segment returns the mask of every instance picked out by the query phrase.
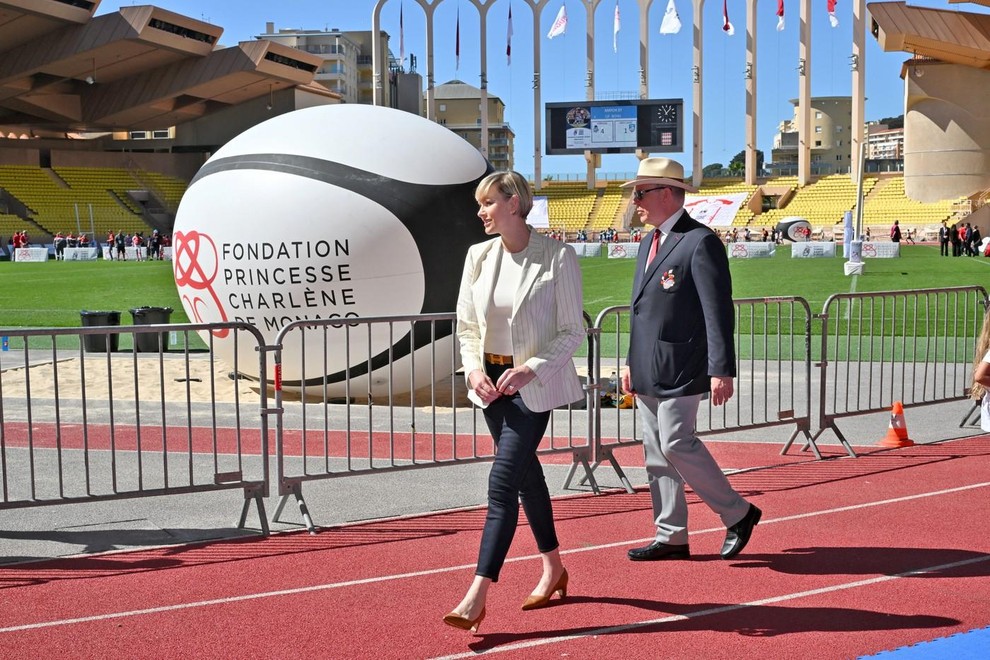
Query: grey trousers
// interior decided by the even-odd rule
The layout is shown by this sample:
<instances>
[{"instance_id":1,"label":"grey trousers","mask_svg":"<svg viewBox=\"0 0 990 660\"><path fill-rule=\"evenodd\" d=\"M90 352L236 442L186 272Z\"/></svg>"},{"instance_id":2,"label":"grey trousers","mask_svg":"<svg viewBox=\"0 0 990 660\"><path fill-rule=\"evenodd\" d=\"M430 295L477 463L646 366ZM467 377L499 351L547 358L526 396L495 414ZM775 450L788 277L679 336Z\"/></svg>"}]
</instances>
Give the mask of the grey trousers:
<instances>
[{"instance_id":1,"label":"grey trousers","mask_svg":"<svg viewBox=\"0 0 990 660\"><path fill-rule=\"evenodd\" d=\"M720 468L703 443L695 434L697 413L703 394L665 399L637 395L637 406L643 425L645 459L656 529L656 541L679 545L688 544L688 509L684 489L686 482L709 507L719 515L723 523L728 527L740 521L748 511L749 505L731 486Z\"/></svg>"}]
</instances>

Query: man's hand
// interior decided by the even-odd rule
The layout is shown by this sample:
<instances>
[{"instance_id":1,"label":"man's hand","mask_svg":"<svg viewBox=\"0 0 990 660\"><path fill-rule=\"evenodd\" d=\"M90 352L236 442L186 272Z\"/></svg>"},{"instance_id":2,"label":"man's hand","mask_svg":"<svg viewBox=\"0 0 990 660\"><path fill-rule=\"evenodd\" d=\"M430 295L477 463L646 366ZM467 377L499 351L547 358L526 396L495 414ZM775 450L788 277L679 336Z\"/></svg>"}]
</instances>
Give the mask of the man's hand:
<instances>
[{"instance_id":1,"label":"man's hand","mask_svg":"<svg viewBox=\"0 0 990 660\"><path fill-rule=\"evenodd\" d=\"M725 377L713 376L711 379L711 401L713 405L718 406L728 402L731 398L734 392L733 377Z\"/></svg>"},{"instance_id":2,"label":"man's hand","mask_svg":"<svg viewBox=\"0 0 990 660\"><path fill-rule=\"evenodd\" d=\"M623 393L633 395L636 393L632 388L630 370L628 366L624 366L621 370L620 375L620 388Z\"/></svg>"}]
</instances>

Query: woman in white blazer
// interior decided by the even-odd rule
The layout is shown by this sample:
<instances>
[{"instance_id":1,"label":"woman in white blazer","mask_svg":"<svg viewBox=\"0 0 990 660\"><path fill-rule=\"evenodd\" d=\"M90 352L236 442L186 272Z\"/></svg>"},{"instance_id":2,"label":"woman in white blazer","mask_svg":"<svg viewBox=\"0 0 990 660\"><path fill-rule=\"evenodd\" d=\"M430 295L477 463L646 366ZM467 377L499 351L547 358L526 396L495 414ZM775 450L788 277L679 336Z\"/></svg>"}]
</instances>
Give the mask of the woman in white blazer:
<instances>
[{"instance_id":1,"label":"woman in white blazer","mask_svg":"<svg viewBox=\"0 0 990 660\"><path fill-rule=\"evenodd\" d=\"M586 336L583 322L581 275L573 248L532 231L525 221L533 205L528 181L516 172L499 172L482 179L475 192L486 234L497 237L469 248L457 301L457 333L470 399L480 406L498 449L489 476L488 506L475 577L462 602L444 617L444 623L475 632L483 619L489 585L497 580L517 525L520 499L541 554L543 570L540 582L521 607L526 610L544 607L555 593L565 597L569 578L560 558L549 493L536 453L554 408L577 401L585 395L573 365L573 353Z\"/></svg>"}]
</instances>

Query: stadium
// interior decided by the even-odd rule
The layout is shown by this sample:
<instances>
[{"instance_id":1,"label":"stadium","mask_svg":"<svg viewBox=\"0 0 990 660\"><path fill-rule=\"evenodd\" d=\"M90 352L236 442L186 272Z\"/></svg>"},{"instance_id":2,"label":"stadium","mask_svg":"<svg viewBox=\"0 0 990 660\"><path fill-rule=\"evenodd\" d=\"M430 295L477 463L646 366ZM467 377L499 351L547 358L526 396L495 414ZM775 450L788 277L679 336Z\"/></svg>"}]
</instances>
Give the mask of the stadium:
<instances>
[{"instance_id":1,"label":"stadium","mask_svg":"<svg viewBox=\"0 0 990 660\"><path fill-rule=\"evenodd\" d=\"M944 259L939 253L940 228L967 225L990 238L990 124L981 94L990 60L990 16L949 5L936 11L899 2L853 3L856 54L871 37L887 52L904 52L904 116L891 126L868 123L855 65L852 96L813 96L805 79L765 164L753 141L726 166L703 163L700 84L695 99L593 99L573 102L541 97L535 64L531 224L574 248L583 280L583 341L571 358L584 396L554 409L536 453L547 477L563 558L573 578L537 613L521 607L545 554L521 525L481 630L454 630L440 621L470 577L487 510L485 484L498 452L481 409L469 395L455 340L457 285L467 249L483 240L473 188L491 170L512 169L516 151L501 100L459 80L436 86L431 54L425 80L405 66L380 24L381 0L356 30L266 30L256 39L221 47L223 27L150 4L98 14L100 0L0 0L0 328L0 583L4 591L0 651L16 656L453 658L500 652L520 657L980 657L990 640L989 553L985 538L990 443L973 397L974 355L988 305L984 258ZM643 227L624 174L601 171L601 156L620 151L640 157L678 152L695 187L684 205L723 239L731 267L735 390L724 406L702 401L695 429L733 487L764 511L746 553L729 559L717 549L727 524L690 489L692 560L632 564L625 553L652 528L642 421L618 382L631 345L629 293ZM660 122L622 142L587 148L585 131L602 116ZM557 151L583 156L585 172L544 176L540 161ZM855 233L866 268L842 270ZM512 8L553 15L547 0L512 0ZM402 10L422 9L431 33L435 1L412 0ZM493 2L469 0L459 10L484 14ZM908 240L890 241L895 220ZM699 82L707 72L695 43Z\"/></svg>"},{"instance_id":2,"label":"stadium","mask_svg":"<svg viewBox=\"0 0 990 660\"><path fill-rule=\"evenodd\" d=\"M0 202L0 249L9 250L11 235L24 231L32 245L49 247L55 234L83 234L102 244L108 232L169 234L184 188L212 152L245 129L273 116L311 105L345 102L340 81L323 74L327 47L307 47L305 37L286 30L228 48L217 48L223 28L150 5L94 17L99 2L44 2L4 4L5 94L0 110ZM830 99L803 96L795 102L795 121L777 136L773 167L764 168L751 147L740 161L741 169L706 170L697 147L691 177L705 199L740 199L714 226L759 233L789 216L806 218L818 238L842 239L844 213L857 210L862 194L862 229L883 240L895 218L922 240L933 240L940 224L970 224L988 235L986 168L988 129L979 109L968 107L968 90L985 70L986 44L965 36L985 29L985 15L910 7L898 2L870 4L872 32L884 49L911 55L904 65L906 97L904 127L894 145L894 172L870 172L871 165L890 162L889 146L867 152L860 193L859 159L868 141L891 140L879 130L859 138L844 114L862 118L862 100L854 95L830 113ZM543 180L538 155L533 184L538 195L547 197L547 228L565 232L567 239L612 230L624 241L636 223L627 194L590 166L584 181ZM435 90L404 70L383 39L373 40L372 33L347 33L349 40L366 39L360 96L349 102L390 104L435 117ZM499 165L512 164L500 147L479 144L482 136L504 144L504 135L488 128L487 102L481 117L464 116L449 99L452 124L481 124L479 135L463 134ZM843 145L833 123L851 133L843 168L827 165ZM341 33L325 33L309 39L340 43ZM803 129L819 138L825 126L825 140L814 148ZM585 150L591 162L613 149ZM932 128L949 125L959 129L940 132ZM538 129L536 151L542 151Z\"/></svg>"}]
</instances>

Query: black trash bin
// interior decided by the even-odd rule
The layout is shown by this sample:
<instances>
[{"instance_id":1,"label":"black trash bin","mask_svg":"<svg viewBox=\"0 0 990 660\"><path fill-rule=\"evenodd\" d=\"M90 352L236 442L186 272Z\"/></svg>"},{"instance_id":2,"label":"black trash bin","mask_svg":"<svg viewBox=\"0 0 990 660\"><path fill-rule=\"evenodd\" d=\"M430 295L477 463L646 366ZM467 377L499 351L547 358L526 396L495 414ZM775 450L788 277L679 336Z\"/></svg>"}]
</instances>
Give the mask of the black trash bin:
<instances>
[{"instance_id":1,"label":"black trash bin","mask_svg":"<svg viewBox=\"0 0 990 660\"><path fill-rule=\"evenodd\" d=\"M168 307L141 307L130 310L134 325L147 325L166 324L170 322L170 316L173 310ZM168 332L159 333L145 332L136 332L135 337L135 352L158 352L160 340L161 351L168 350Z\"/></svg>"},{"instance_id":2,"label":"black trash bin","mask_svg":"<svg viewBox=\"0 0 990 660\"><path fill-rule=\"evenodd\" d=\"M118 350L119 334L113 333L108 335L98 334L82 335L83 348L87 352L98 352L105 353L108 349L107 339L109 338L109 351L114 352ZM118 326L120 322L120 311L91 311L83 310L80 312L81 318L81 325L85 327L108 326Z\"/></svg>"}]
</instances>

